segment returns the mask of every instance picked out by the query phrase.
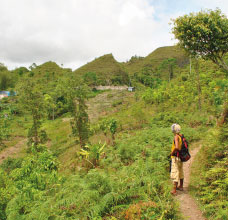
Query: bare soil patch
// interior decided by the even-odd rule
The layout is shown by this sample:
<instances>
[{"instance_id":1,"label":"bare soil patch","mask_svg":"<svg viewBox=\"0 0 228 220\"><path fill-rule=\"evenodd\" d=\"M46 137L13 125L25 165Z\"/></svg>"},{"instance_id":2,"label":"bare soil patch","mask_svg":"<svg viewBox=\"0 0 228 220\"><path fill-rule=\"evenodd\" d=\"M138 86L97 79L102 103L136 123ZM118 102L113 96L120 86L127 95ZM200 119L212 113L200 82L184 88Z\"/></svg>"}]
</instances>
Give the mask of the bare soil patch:
<instances>
[{"instance_id":1,"label":"bare soil patch","mask_svg":"<svg viewBox=\"0 0 228 220\"><path fill-rule=\"evenodd\" d=\"M88 108L87 112L89 116L90 122L94 122L100 117L108 116L109 115L116 111L117 111L118 107L127 102L129 98L134 96L134 93L129 92L127 91L115 90L111 90L100 94L93 98L88 100L86 104L87 104ZM66 122L70 121L71 118L63 118L61 121Z\"/></svg>"},{"instance_id":2,"label":"bare soil patch","mask_svg":"<svg viewBox=\"0 0 228 220\"><path fill-rule=\"evenodd\" d=\"M19 154L26 142L26 138L22 138L18 139L18 141L14 146L6 148L2 151L0 153L0 164L6 159L9 157L15 157Z\"/></svg>"}]
</instances>

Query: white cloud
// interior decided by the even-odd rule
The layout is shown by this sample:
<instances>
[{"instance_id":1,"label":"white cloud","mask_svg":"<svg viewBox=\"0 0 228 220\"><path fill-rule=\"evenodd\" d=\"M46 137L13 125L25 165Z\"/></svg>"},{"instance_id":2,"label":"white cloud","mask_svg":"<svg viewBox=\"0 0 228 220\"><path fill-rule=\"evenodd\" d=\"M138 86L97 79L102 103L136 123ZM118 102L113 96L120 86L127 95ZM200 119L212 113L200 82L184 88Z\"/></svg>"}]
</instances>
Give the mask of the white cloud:
<instances>
[{"instance_id":1,"label":"white cloud","mask_svg":"<svg viewBox=\"0 0 228 220\"><path fill-rule=\"evenodd\" d=\"M34 62L38 64L51 60L68 67L75 68L95 58L103 55L107 53L113 53L115 57L118 61L125 61L134 55L145 56L160 46L172 45L176 41L172 41L173 36L169 33L171 28L168 24L170 19L187 12L185 7L182 11L183 5L182 1L176 0L175 2L166 0L157 1L153 0L38 0L0 0L0 61L11 67L22 65L30 65ZM205 4L209 8L219 6L226 13L228 10L228 3L223 0L214 1L210 0L192 0L192 8L197 5L196 9L203 8Z\"/></svg>"},{"instance_id":2,"label":"white cloud","mask_svg":"<svg viewBox=\"0 0 228 220\"><path fill-rule=\"evenodd\" d=\"M149 4L149 0L46 0L0 0L0 25L1 29L0 36L0 62L4 62L12 67L15 65L23 64L28 65L34 62L39 63L51 60L67 65L75 63L74 67L106 53L113 53L116 58L121 61L125 61L135 54L145 56L158 46L170 44L166 31L168 25L161 24L153 19L155 11L153 6Z\"/></svg>"},{"instance_id":3,"label":"white cloud","mask_svg":"<svg viewBox=\"0 0 228 220\"><path fill-rule=\"evenodd\" d=\"M195 4L199 7L203 9L211 9L213 10L217 8L220 8L224 14L225 13L228 17L228 1L226 0L193 0L194 4Z\"/></svg>"}]
</instances>

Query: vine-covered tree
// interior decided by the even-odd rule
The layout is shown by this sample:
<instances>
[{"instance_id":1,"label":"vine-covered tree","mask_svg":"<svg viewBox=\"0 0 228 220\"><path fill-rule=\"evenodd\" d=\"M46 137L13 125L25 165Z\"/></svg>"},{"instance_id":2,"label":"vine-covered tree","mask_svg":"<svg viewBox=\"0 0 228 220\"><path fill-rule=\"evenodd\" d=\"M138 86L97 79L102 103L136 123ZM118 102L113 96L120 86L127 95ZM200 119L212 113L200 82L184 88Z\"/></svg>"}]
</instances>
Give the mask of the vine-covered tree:
<instances>
[{"instance_id":1,"label":"vine-covered tree","mask_svg":"<svg viewBox=\"0 0 228 220\"><path fill-rule=\"evenodd\" d=\"M191 13L188 15L181 16L173 20L174 27L173 27L172 31L175 36L175 38L179 40L179 45L190 55L194 57L199 56L206 60L210 60L228 72L228 66L224 59L225 54L228 52L228 20L226 16L218 9L212 10L201 11L197 13Z\"/></svg>"},{"instance_id":2,"label":"vine-covered tree","mask_svg":"<svg viewBox=\"0 0 228 220\"><path fill-rule=\"evenodd\" d=\"M115 134L117 131L117 120L113 118L110 120L109 127L111 133L113 144L114 146L115 144Z\"/></svg>"},{"instance_id":3,"label":"vine-covered tree","mask_svg":"<svg viewBox=\"0 0 228 220\"><path fill-rule=\"evenodd\" d=\"M8 86L9 82L9 79L6 74L2 74L1 76L0 87L1 90L6 90Z\"/></svg>"},{"instance_id":4,"label":"vine-covered tree","mask_svg":"<svg viewBox=\"0 0 228 220\"><path fill-rule=\"evenodd\" d=\"M10 123L9 123L11 119L11 113L9 105L1 103L0 106L0 146L4 146L3 140L4 141L5 139L6 141L9 136L10 132Z\"/></svg>"},{"instance_id":5,"label":"vine-covered tree","mask_svg":"<svg viewBox=\"0 0 228 220\"><path fill-rule=\"evenodd\" d=\"M45 131L41 129L42 121L42 119L44 119L46 115L46 110L44 96L42 91L42 87L40 85L30 78L28 78L19 84L18 91L19 101L22 108L32 116L32 127L29 129L28 134L28 144L30 147L33 143L36 146L41 143L45 143L47 139L46 133Z\"/></svg>"},{"instance_id":6,"label":"vine-covered tree","mask_svg":"<svg viewBox=\"0 0 228 220\"><path fill-rule=\"evenodd\" d=\"M115 134L117 131L117 120L114 118L110 118L112 119L104 119L99 126L101 131L103 131L104 134L107 139L107 135L109 131L111 134L112 142L114 146L115 144ZM110 143L109 139L108 138L108 143Z\"/></svg>"},{"instance_id":7,"label":"vine-covered tree","mask_svg":"<svg viewBox=\"0 0 228 220\"><path fill-rule=\"evenodd\" d=\"M69 109L73 118L70 122L71 124L72 129L72 133L74 136L79 138L79 142L81 147L84 147L89 138L89 132L90 134L89 125L89 119L88 115L86 111L88 107L87 108L86 102L88 91L87 87L81 83L80 79L71 78L71 80L67 82L68 86L66 87L68 90L68 97Z\"/></svg>"}]
</instances>

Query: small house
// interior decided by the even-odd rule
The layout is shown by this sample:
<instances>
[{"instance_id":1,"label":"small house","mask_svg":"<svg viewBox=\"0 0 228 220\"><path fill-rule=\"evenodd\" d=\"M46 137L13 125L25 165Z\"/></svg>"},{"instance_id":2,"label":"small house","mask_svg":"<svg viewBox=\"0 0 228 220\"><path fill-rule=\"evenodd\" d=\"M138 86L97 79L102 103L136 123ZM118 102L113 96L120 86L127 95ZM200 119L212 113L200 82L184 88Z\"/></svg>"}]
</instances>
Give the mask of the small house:
<instances>
[{"instance_id":1,"label":"small house","mask_svg":"<svg viewBox=\"0 0 228 220\"><path fill-rule=\"evenodd\" d=\"M10 92L6 91L0 91L0 99L2 99L9 96L10 94Z\"/></svg>"},{"instance_id":2,"label":"small house","mask_svg":"<svg viewBox=\"0 0 228 220\"><path fill-rule=\"evenodd\" d=\"M0 91L0 99L2 99L6 97L13 96L11 95L16 95L16 93L15 92L5 91Z\"/></svg>"},{"instance_id":3,"label":"small house","mask_svg":"<svg viewBox=\"0 0 228 220\"><path fill-rule=\"evenodd\" d=\"M132 92L135 91L135 87L128 87L128 91Z\"/></svg>"}]
</instances>

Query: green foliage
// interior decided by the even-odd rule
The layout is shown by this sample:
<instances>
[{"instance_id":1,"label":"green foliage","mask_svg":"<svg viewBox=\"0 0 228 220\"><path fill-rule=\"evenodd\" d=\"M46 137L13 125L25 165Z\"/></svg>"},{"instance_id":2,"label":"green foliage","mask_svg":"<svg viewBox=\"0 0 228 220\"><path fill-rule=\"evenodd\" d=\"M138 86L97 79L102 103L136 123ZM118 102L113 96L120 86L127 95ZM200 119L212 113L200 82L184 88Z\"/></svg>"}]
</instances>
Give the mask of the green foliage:
<instances>
[{"instance_id":1,"label":"green foliage","mask_svg":"<svg viewBox=\"0 0 228 220\"><path fill-rule=\"evenodd\" d=\"M68 90L69 88L68 95L68 99L72 117L74 118L70 120L70 122L72 129L72 135L79 138L80 145L81 147L85 146L86 142L88 141L89 135L89 120L88 115L86 111L88 107L87 106L85 102L87 98L87 87L80 85L80 81L72 80L70 81L68 85Z\"/></svg>"},{"instance_id":2,"label":"green foliage","mask_svg":"<svg viewBox=\"0 0 228 220\"><path fill-rule=\"evenodd\" d=\"M12 119L12 115L10 105L5 104L1 103L3 104L0 104L0 145L4 145L3 142L3 140L7 140L9 137L11 131L10 126L10 122Z\"/></svg>"},{"instance_id":3,"label":"green foliage","mask_svg":"<svg viewBox=\"0 0 228 220\"><path fill-rule=\"evenodd\" d=\"M42 86L35 81L30 78L28 78L25 82L21 83L18 88L19 101L22 108L29 113L32 117L32 122L33 120L32 127L29 129L28 134L28 145L30 146L34 143L36 146L40 143L45 143L47 140L46 136L45 131L41 129L42 121L45 117L46 109L44 96L42 92Z\"/></svg>"},{"instance_id":4,"label":"green foliage","mask_svg":"<svg viewBox=\"0 0 228 220\"><path fill-rule=\"evenodd\" d=\"M208 133L204 142L203 151L201 152L201 156L197 162L201 165L195 168L194 173L197 177L192 184L195 184L194 188L194 192L197 197L201 203L204 209L208 219L227 219L227 215L228 205L227 201L228 183L228 178L227 174L228 162L227 158L228 152L228 142L227 135L228 127L226 123L217 130L212 130ZM198 162L200 159L200 163Z\"/></svg>"},{"instance_id":5,"label":"green foliage","mask_svg":"<svg viewBox=\"0 0 228 220\"><path fill-rule=\"evenodd\" d=\"M117 120L113 118L112 118L109 123L109 129L112 135L114 136L117 130Z\"/></svg>"},{"instance_id":6,"label":"green foliage","mask_svg":"<svg viewBox=\"0 0 228 220\"><path fill-rule=\"evenodd\" d=\"M20 68L16 68L13 72L17 73L15 74L21 76L22 76L30 71L26 68L24 67L18 67Z\"/></svg>"},{"instance_id":7,"label":"green foliage","mask_svg":"<svg viewBox=\"0 0 228 220\"><path fill-rule=\"evenodd\" d=\"M48 118L53 120L56 118L61 116L65 113L69 112L71 107L70 106L67 94L69 93L67 83L67 78L61 78L56 81L49 84L51 86L46 88L45 91L45 103L47 110Z\"/></svg>"},{"instance_id":8,"label":"green foliage","mask_svg":"<svg viewBox=\"0 0 228 220\"><path fill-rule=\"evenodd\" d=\"M143 101L147 104L159 104L165 100L169 97L167 90L165 89L167 84L164 82L159 88L154 90L155 89L148 88L142 93L142 97Z\"/></svg>"},{"instance_id":9,"label":"green foliage","mask_svg":"<svg viewBox=\"0 0 228 220\"><path fill-rule=\"evenodd\" d=\"M143 127L143 126L146 122L146 116L144 111L143 110L141 105L136 105L132 107L131 110L131 115L133 118L137 120L138 126L139 127Z\"/></svg>"},{"instance_id":10,"label":"green foliage","mask_svg":"<svg viewBox=\"0 0 228 220\"><path fill-rule=\"evenodd\" d=\"M177 60L174 58L169 58L165 60L160 64L159 68L158 66L159 71L163 71L167 69L168 69L169 77L169 81L174 77L174 73L173 70L176 64L177 64Z\"/></svg>"},{"instance_id":11,"label":"green foliage","mask_svg":"<svg viewBox=\"0 0 228 220\"><path fill-rule=\"evenodd\" d=\"M47 94L45 94L44 97L45 105L46 105L48 109L49 119L52 114L52 120L56 119L55 118L55 112L56 106L55 102L51 96Z\"/></svg>"},{"instance_id":12,"label":"green foliage","mask_svg":"<svg viewBox=\"0 0 228 220\"><path fill-rule=\"evenodd\" d=\"M35 204L37 200L45 201L46 196L44 195L49 191L53 191L56 186L53 185L53 183L60 181L60 177L56 177L58 164L55 157L44 147L38 147L43 150L37 154L34 150L34 154L26 157L20 163L16 163L12 167L12 164L10 171L7 167L7 174L1 167L0 172L0 185L1 183L0 192L1 199L0 206L0 213L1 219L30 219L29 215ZM7 165L4 165L3 168Z\"/></svg>"},{"instance_id":13,"label":"green foliage","mask_svg":"<svg viewBox=\"0 0 228 220\"><path fill-rule=\"evenodd\" d=\"M123 100L121 99L117 100L116 100L112 103L112 107L115 107L122 104L123 102Z\"/></svg>"},{"instance_id":14,"label":"green foliage","mask_svg":"<svg viewBox=\"0 0 228 220\"><path fill-rule=\"evenodd\" d=\"M142 201L146 204L154 204L151 208L143 209L142 216L154 216L154 218L177 219L176 210L174 206L174 202L170 194L168 173L166 169L167 164L166 157L170 149L167 145L172 140L172 135L169 129L162 129L156 130L155 127L148 130L139 132L133 137L123 137L124 143L117 143L117 147L116 152L110 149L99 147L94 151L90 148L90 154L97 157L97 149L101 152L105 151L106 157L100 160L100 168L90 170L87 174L81 175L78 174L69 176L67 179L63 179L53 170L45 169L53 158L42 155L46 152L39 153L38 158L28 158L22 163L22 167L11 171L9 177L13 177L22 193L13 198L7 203L6 212L7 219L19 218L24 219L46 219L50 218L81 219L100 219L106 215L112 215L118 219L124 218L132 208L131 203ZM131 161L131 166L123 166L122 160L122 155L118 154L120 149L127 144L130 149L136 144L138 149L132 162L132 158L126 159L126 163ZM37 174L43 174L41 176L37 185ZM113 168L116 171L110 173ZM46 174L50 176L46 180ZM56 175L54 179L52 173ZM113 160L114 156L117 159ZM36 170L36 175L33 174ZM21 185L22 180L24 184ZM26 192L30 193L24 194Z\"/></svg>"},{"instance_id":15,"label":"green foliage","mask_svg":"<svg viewBox=\"0 0 228 220\"><path fill-rule=\"evenodd\" d=\"M113 72L113 76L111 78L111 84L114 85L125 85L129 84L129 79L128 75L125 71L120 68L118 69L117 70Z\"/></svg>"},{"instance_id":16,"label":"green foliage","mask_svg":"<svg viewBox=\"0 0 228 220\"><path fill-rule=\"evenodd\" d=\"M138 73L134 74L134 76L136 79L136 80L140 82L146 86L150 87L151 88L157 88L162 82L160 78L154 77L151 75L146 75L142 73L138 74L136 74Z\"/></svg>"},{"instance_id":17,"label":"green foliage","mask_svg":"<svg viewBox=\"0 0 228 220\"><path fill-rule=\"evenodd\" d=\"M52 62L33 67L32 71L11 72L25 82L19 86L22 90L16 90L20 100L20 106L16 97L2 101L8 106L10 112L20 111L20 118L16 115L11 127L14 132L8 146L14 146L18 137L33 125L31 109L36 108L38 127L39 143L48 136L42 130L47 130L49 139L48 148L53 150L53 154L39 144L32 144L30 149L31 155L24 151L24 158L16 159L6 159L0 167L0 219L138 219L178 219L178 206L170 195L169 164L167 160L173 138L170 128L171 123L179 123L182 127L182 131L192 147L192 142L200 140L216 122L222 111L224 103L227 98L227 81L224 73L209 62L199 59L200 66L199 71L201 90L202 110L198 110L197 101L199 97L197 85L197 74L195 68L189 73L189 67L185 66L189 61L181 50L176 47L166 47L158 49L145 58L134 58L126 63L117 63L112 56L104 56L75 71L78 76ZM206 207L207 213L218 219L225 218L227 212L215 204L222 199L221 206L226 208L225 198L227 189L225 169L227 169L227 128L224 124L219 135L213 135L216 148L207 152L208 165L202 166L206 172L199 189L199 194ZM86 85L115 84L129 83L127 72L131 73L131 81L137 86L135 96L131 93L118 92L107 95L101 95L99 99L86 99L94 97L101 92L89 89ZM169 83L167 72L172 63L174 76ZM73 133L83 147L82 149L72 136L69 121L71 121ZM109 136L113 136L114 147L109 146ZM56 155L61 159L59 173ZM95 120L90 129L89 116ZM102 140L106 145L97 144L98 140ZM90 108L87 114L87 103ZM112 104L119 106L113 109ZM34 76L28 78L29 73ZM22 112L22 106L26 113ZM117 100L112 103L112 99Z\"/></svg>"},{"instance_id":18,"label":"green foliage","mask_svg":"<svg viewBox=\"0 0 228 220\"><path fill-rule=\"evenodd\" d=\"M216 165L209 169L205 174L203 183L201 183L201 187L200 198L201 202L203 203L208 216L214 216L214 219L225 219L224 216L227 216L227 211L224 212L224 210L227 210L228 206L227 199L228 193L227 195L228 187L228 178L227 174L228 162L227 158L223 158L222 160L218 161L216 161Z\"/></svg>"},{"instance_id":19,"label":"green foliage","mask_svg":"<svg viewBox=\"0 0 228 220\"><path fill-rule=\"evenodd\" d=\"M224 60L224 56L228 51L227 41L228 35L228 20L226 16L218 9L214 10L215 11L209 10L205 11L201 11L197 13L192 13L179 17L173 21L174 25L173 29L173 33L179 41L179 45L187 51L190 55L195 56L200 56L204 59L208 59L212 61L227 71L228 71L228 67Z\"/></svg>"},{"instance_id":20,"label":"green foliage","mask_svg":"<svg viewBox=\"0 0 228 220\"><path fill-rule=\"evenodd\" d=\"M0 165L0 169L1 168L8 173L10 173L13 169L20 168L23 160L23 158L19 158L15 159L15 158L8 157L8 158L4 160L2 164Z\"/></svg>"},{"instance_id":21,"label":"green foliage","mask_svg":"<svg viewBox=\"0 0 228 220\"><path fill-rule=\"evenodd\" d=\"M110 133L112 138L113 144L115 144L115 134L117 131L117 120L115 118L111 118L109 119L103 119L98 126L99 126L99 129L103 132L106 137L107 137L108 132Z\"/></svg>"},{"instance_id":22,"label":"green foliage","mask_svg":"<svg viewBox=\"0 0 228 220\"><path fill-rule=\"evenodd\" d=\"M88 72L84 74L83 77L85 83L90 86L95 86L97 83L97 74L92 72Z\"/></svg>"},{"instance_id":23,"label":"green foliage","mask_svg":"<svg viewBox=\"0 0 228 220\"><path fill-rule=\"evenodd\" d=\"M78 152L79 156L81 156L87 161L94 167L98 166L99 165L99 161L101 157L104 153L104 151L103 150L106 144L101 145L101 143L97 144L89 145L84 146L84 149L81 149L79 153Z\"/></svg>"},{"instance_id":24,"label":"green foliage","mask_svg":"<svg viewBox=\"0 0 228 220\"><path fill-rule=\"evenodd\" d=\"M16 191L13 186L13 182L4 171L0 169L0 194L1 198L0 203L0 219L4 220L7 219L5 211L7 205L10 200L12 199L15 192Z\"/></svg>"},{"instance_id":25,"label":"green foliage","mask_svg":"<svg viewBox=\"0 0 228 220\"><path fill-rule=\"evenodd\" d=\"M147 56L139 59L134 59L134 62L130 61L123 64L125 69L126 69L130 76L132 76L136 73L140 73L143 72L143 74L148 73L154 78L159 78L163 80L167 80L168 76L167 75L167 71L160 71L159 69L162 62L167 59L172 58L176 59L177 63L177 66L182 67L189 63L189 59L186 55L183 50L176 46L169 46L167 47L162 47L158 48Z\"/></svg>"},{"instance_id":26,"label":"green foliage","mask_svg":"<svg viewBox=\"0 0 228 220\"><path fill-rule=\"evenodd\" d=\"M6 90L9 86L10 82L9 84L9 77L5 74L1 74L0 85L0 90Z\"/></svg>"},{"instance_id":27,"label":"green foliage","mask_svg":"<svg viewBox=\"0 0 228 220\"><path fill-rule=\"evenodd\" d=\"M89 85L111 85L109 84L118 85L128 85L129 83L129 79L128 74L125 70L122 65L115 60L112 54L108 54L97 58L91 62L90 62L74 71L75 75L85 76L83 77L86 83L87 81Z\"/></svg>"},{"instance_id":28,"label":"green foliage","mask_svg":"<svg viewBox=\"0 0 228 220\"><path fill-rule=\"evenodd\" d=\"M14 87L14 79L13 79L14 77L4 64L0 63L0 91L2 91L6 90L11 87L11 88Z\"/></svg>"}]
</instances>

